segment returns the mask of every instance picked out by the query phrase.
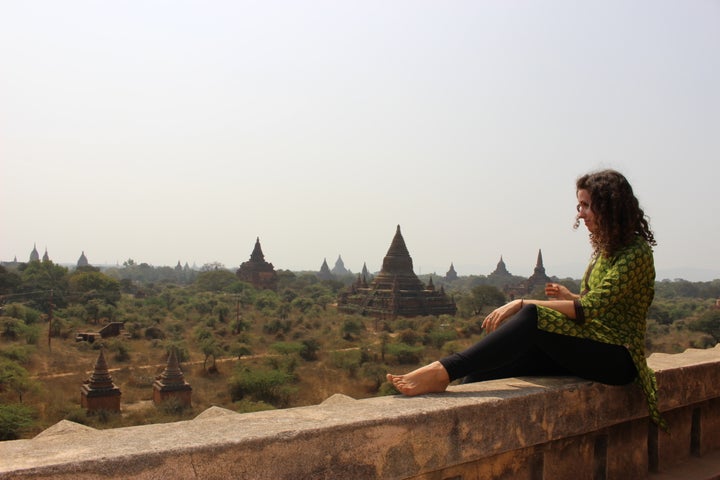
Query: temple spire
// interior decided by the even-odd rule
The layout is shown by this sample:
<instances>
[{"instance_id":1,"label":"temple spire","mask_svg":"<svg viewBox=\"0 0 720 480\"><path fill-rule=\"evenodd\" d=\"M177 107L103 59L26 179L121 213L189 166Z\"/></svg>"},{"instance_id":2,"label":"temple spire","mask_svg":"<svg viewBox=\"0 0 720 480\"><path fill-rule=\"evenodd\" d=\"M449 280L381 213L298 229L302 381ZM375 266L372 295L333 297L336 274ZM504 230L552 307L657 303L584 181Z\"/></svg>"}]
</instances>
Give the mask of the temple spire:
<instances>
[{"instance_id":1,"label":"temple spire","mask_svg":"<svg viewBox=\"0 0 720 480\"><path fill-rule=\"evenodd\" d=\"M264 260L264 254L263 254L259 240L259 236L258 238L257 236L255 245L250 257L251 261L259 262L263 262Z\"/></svg>"},{"instance_id":2,"label":"temple spire","mask_svg":"<svg viewBox=\"0 0 720 480\"><path fill-rule=\"evenodd\" d=\"M406 245L403 237L401 233L400 225L397 225L396 233L387 252L387 256L409 256L409 252Z\"/></svg>"}]
</instances>

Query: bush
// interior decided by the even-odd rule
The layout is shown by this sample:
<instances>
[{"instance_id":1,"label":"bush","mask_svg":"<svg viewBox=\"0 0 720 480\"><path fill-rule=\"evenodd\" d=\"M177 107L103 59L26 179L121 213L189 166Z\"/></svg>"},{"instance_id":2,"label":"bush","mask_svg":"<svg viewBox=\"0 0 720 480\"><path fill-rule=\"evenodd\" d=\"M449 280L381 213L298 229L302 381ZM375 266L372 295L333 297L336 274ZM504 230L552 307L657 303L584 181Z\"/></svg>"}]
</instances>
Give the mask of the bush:
<instances>
[{"instance_id":1,"label":"bush","mask_svg":"<svg viewBox=\"0 0 720 480\"><path fill-rule=\"evenodd\" d=\"M178 398L174 397L170 397L161 402L159 409L165 414L173 416L177 416L182 414L187 407Z\"/></svg>"},{"instance_id":2,"label":"bush","mask_svg":"<svg viewBox=\"0 0 720 480\"><path fill-rule=\"evenodd\" d=\"M320 349L320 345L318 341L314 339L307 339L302 341L303 348L300 354L301 358L307 361L312 361L317 360L318 356L317 353Z\"/></svg>"},{"instance_id":3,"label":"bush","mask_svg":"<svg viewBox=\"0 0 720 480\"><path fill-rule=\"evenodd\" d=\"M165 337L165 333L160 328L156 326L151 326L153 327L148 327L145 331L145 338L148 339L164 339Z\"/></svg>"},{"instance_id":4,"label":"bush","mask_svg":"<svg viewBox=\"0 0 720 480\"><path fill-rule=\"evenodd\" d=\"M358 319L348 318L343 323L341 330L342 338L346 340L352 340L359 334L364 330L364 326L362 322Z\"/></svg>"},{"instance_id":5,"label":"bush","mask_svg":"<svg viewBox=\"0 0 720 480\"><path fill-rule=\"evenodd\" d=\"M413 329L408 328L403 330L398 333L398 341L408 345L414 345L420 341L420 335Z\"/></svg>"},{"instance_id":6,"label":"bush","mask_svg":"<svg viewBox=\"0 0 720 480\"><path fill-rule=\"evenodd\" d=\"M339 351L333 351L330 356L330 362L333 367L345 370L351 378L354 378L361 364L362 358L360 350L341 350Z\"/></svg>"},{"instance_id":7,"label":"bush","mask_svg":"<svg viewBox=\"0 0 720 480\"><path fill-rule=\"evenodd\" d=\"M268 403L281 408L288 405L291 396L296 389L287 385L295 379L292 375L279 370L259 369L237 371L230 381L230 394L233 402L247 398L256 401Z\"/></svg>"},{"instance_id":8,"label":"bush","mask_svg":"<svg viewBox=\"0 0 720 480\"><path fill-rule=\"evenodd\" d=\"M69 421L83 425L90 425L90 420L85 409L79 406L77 406L70 409L64 418Z\"/></svg>"},{"instance_id":9,"label":"bush","mask_svg":"<svg viewBox=\"0 0 720 480\"><path fill-rule=\"evenodd\" d=\"M300 354L304 348L303 344L296 342L277 342L269 346L270 348L278 353L283 355Z\"/></svg>"},{"instance_id":10,"label":"bush","mask_svg":"<svg viewBox=\"0 0 720 480\"><path fill-rule=\"evenodd\" d=\"M424 337L423 342L425 345L429 345L439 349L447 342L457 339L458 336L456 331L451 329L444 329L430 332Z\"/></svg>"},{"instance_id":11,"label":"bush","mask_svg":"<svg viewBox=\"0 0 720 480\"><path fill-rule=\"evenodd\" d=\"M32 426L34 422L34 413L32 409L22 404L0 404L0 440L12 440L20 438L22 431Z\"/></svg>"},{"instance_id":12,"label":"bush","mask_svg":"<svg viewBox=\"0 0 720 480\"><path fill-rule=\"evenodd\" d=\"M252 352L248 346L244 344L238 343L232 346L230 350L231 354L240 358L246 356L252 355Z\"/></svg>"},{"instance_id":13,"label":"bush","mask_svg":"<svg viewBox=\"0 0 720 480\"><path fill-rule=\"evenodd\" d=\"M397 364L416 364L420 362L420 354L424 348L420 346L416 347L401 343L397 343L395 344L391 344L387 346L387 353L396 357Z\"/></svg>"},{"instance_id":14,"label":"bush","mask_svg":"<svg viewBox=\"0 0 720 480\"><path fill-rule=\"evenodd\" d=\"M120 340L114 340L109 342L108 349L114 353L114 359L119 362L124 362L130 359L129 347L126 343Z\"/></svg>"},{"instance_id":15,"label":"bush","mask_svg":"<svg viewBox=\"0 0 720 480\"><path fill-rule=\"evenodd\" d=\"M32 353L34 352L35 348L31 346L19 345L12 344L4 348L0 349L0 356L17 362L22 364L26 364L29 360Z\"/></svg>"}]
</instances>

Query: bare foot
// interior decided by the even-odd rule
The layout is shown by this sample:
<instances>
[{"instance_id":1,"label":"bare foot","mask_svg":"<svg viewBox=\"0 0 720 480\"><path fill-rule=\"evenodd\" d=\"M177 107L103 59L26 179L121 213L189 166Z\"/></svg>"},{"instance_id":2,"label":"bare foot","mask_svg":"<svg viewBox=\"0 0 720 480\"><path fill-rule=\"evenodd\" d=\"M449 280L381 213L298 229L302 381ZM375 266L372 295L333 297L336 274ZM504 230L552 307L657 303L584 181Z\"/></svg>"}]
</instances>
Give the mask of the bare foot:
<instances>
[{"instance_id":1,"label":"bare foot","mask_svg":"<svg viewBox=\"0 0 720 480\"><path fill-rule=\"evenodd\" d=\"M450 382L448 373L440 362L436 361L404 375L397 375L387 374L387 380L392 383L395 388L404 395L411 396L419 395L427 393L439 393L445 391Z\"/></svg>"}]
</instances>

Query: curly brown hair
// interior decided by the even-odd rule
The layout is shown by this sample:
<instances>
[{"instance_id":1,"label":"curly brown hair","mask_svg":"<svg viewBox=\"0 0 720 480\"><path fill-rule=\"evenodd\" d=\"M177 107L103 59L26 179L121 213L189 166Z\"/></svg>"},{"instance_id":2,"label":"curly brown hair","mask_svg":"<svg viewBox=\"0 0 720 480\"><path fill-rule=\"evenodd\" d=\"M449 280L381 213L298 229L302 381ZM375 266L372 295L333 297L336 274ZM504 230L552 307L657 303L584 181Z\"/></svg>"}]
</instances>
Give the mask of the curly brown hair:
<instances>
[{"instance_id":1,"label":"curly brown hair","mask_svg":"<svg viewBox=\"0 0 720 480\"><path fill-rule=\"evenodd\" d=\"M594 250L607 256L612 256L635 241L636 236L641 236L651 247L656 245L653 233L650 228L648 219L634 194L631 186L625 177L617 171L608 169L586 174L577 179L576 186L577 190L585 190L590 194L591 206L598 228L596 233L589 236Z\"/></svg>"}]
</instances>

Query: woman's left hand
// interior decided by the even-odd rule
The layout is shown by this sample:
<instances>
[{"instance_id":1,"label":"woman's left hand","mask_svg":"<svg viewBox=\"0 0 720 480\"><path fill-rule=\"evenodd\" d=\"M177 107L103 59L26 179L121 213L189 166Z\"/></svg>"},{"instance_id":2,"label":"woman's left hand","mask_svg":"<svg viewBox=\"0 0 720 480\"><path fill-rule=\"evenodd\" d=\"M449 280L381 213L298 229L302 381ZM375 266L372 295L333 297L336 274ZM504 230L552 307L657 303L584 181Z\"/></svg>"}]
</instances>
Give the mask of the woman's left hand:
<instances>
[{"instance_id":1,"label":"woman's left hand","mask_svg":"<svg viewBox=\"0 0 720 480\"><path fill-rule=\"evenodd\" d=\"M482 328L486 330L488 333L497 329L506 319L520 311L522 304L522 300L517 300L508 303L496 309L485 318L482 324Z\"/></svg>"}]
</instances>

